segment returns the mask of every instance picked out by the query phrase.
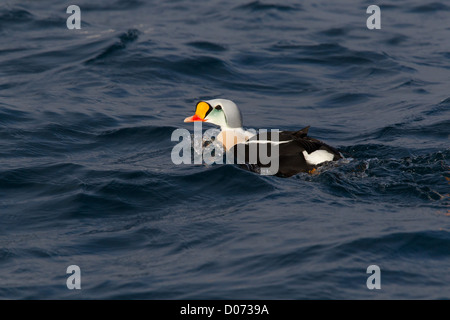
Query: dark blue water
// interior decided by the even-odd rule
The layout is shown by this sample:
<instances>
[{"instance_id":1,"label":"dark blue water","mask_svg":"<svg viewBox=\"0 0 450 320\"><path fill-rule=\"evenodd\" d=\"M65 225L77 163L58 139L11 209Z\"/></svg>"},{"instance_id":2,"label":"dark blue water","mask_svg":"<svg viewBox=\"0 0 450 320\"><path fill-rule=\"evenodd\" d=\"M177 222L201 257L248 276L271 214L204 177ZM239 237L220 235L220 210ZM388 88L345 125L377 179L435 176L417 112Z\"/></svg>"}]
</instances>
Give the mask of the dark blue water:
<instances>
[{"instance_id":1,"label":"dark blue water","mask_svg":"<svg viewBox=\"0 0 450 320\"><path fill-rule=\"evenodd\" d=\"M240 1L76 1L81 9L81 30L68 30L66 7L76 3L61 1L5 1L0 2L0 299L446 299L450 298L450 5L444 1L383 1L381 7L381 30L369 30L366 25L368 1ZM299 174L288 179L258 175L233 165L176 165L171 162L172 132L179 128L193 130L192 124L184 124L182 119L193 114L198 99L229 98L239 105L247 128L299 129L311 124L310 135L338 148L349 160L315 175ZM81 270L81 290L68 290L66 268L77 264ZM381 267L381 289L369 290L366 285L368 265Z\"/></svg>"}]
</instances>

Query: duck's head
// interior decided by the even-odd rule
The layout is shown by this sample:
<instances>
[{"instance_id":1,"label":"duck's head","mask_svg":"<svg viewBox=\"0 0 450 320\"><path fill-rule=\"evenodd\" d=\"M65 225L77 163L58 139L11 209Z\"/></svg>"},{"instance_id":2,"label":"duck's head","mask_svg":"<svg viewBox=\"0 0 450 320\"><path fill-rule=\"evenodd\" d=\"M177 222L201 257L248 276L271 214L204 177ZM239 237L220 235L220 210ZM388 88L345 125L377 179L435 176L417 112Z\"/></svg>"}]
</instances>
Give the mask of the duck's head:
<instances>
[{"instance_id":1,"label":"duck's head","mask_svg":"<svg viewBox=\"0 0 450 320\"><path fill-rule=\"evenodd\" d=\"M214 100L202 101L198 102L196 106L195 114L192 116L185 119L184 122L191 122L200 121L214 124L219 126L223 129L242 128L242 117L240 111L234 102L224 99L212 99Z\"/></svg>"}]
</instances>

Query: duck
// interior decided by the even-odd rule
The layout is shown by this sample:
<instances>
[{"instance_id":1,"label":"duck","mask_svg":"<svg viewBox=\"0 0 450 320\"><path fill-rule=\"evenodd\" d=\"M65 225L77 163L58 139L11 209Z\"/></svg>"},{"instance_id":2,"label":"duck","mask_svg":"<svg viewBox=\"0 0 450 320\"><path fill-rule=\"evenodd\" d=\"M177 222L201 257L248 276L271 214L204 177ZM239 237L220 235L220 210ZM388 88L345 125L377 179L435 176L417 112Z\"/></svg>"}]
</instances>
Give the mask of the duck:
<instances>
[{"instance_id":1,"label":"duck","mask_svg":"<svg viewBox=\"0 0 450 320\"><path fill-rule=\"evenodd\" d=\"M226 99L200 100L196 105L194 116L184 118L184 122L200 122L209 123L220 127L220 131L215 138L222 146L225 151L231 153L241 166L243 168L254 172L261 173L270 166L260 155L259 151L264 149L268 155L277 152L278 158L276 172L269 173L281 177L289 177L301 173L317 174L317 169L327 163L338 161L344 156L335 148L317 139L307 136L310 126L294 131L275 131L278 135L274 137L274 131L262 131L258 134L255 130L244 130L241 111L233 101ZM251 151L257 151L256 159L252 158Z\"/></svg>"}]
</instances>

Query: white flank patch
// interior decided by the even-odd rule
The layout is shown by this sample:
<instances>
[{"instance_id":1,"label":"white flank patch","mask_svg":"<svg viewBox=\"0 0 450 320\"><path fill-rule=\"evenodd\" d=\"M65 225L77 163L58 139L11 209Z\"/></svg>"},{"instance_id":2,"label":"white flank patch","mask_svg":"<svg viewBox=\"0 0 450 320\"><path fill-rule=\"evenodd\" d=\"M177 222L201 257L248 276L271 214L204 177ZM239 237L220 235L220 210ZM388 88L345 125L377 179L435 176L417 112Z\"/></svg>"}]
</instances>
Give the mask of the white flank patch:
<instances>
[{"instance_id":1,"label":"white flank patch","mask_svg":"<svg viewBox=\"0 0 450 320\"><path fill-rule=\"evenodd\" d=\"M262 140L250 140L245 143L267 143L265 144L269 143L277 145L290 142L293 140L283 141L278 141Z\"/></svg>"},{"instance_id":2,"label":"white flank patch","mask_svg":"<svg viewBox=\"0 0 450 320\"><path fill-rule=\"evenodd\" d=\"M303 153L304 157L308 164L315 165L322 163L322 162L331 161L333 160L334 156L333 154L325 150L317 150L308 155L307 151L303 151Z\"/></svg>"}]
</instances>

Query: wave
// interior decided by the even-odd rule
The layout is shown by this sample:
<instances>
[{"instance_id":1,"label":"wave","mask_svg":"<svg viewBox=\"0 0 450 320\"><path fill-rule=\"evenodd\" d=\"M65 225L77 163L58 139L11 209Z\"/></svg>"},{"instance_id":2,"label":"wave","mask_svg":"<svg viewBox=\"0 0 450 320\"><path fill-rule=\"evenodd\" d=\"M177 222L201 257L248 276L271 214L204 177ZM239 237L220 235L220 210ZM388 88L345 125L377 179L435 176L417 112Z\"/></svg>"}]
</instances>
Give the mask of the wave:
<instances>
[{"instance_id":1,"label":"wave","mask_svg":"<svg viewBox=\"0 0 450 320\"><path fill-rule=\"evenodd\" d=\"M118 35L119 41L109 46L105 49L99 54L95 57L90 59L85 62L87 64L93 63L97 63L104 60L113 55L117 52L125 49L131 43L136 41L139 37L140 31L136 29L130 29L126 32Z\"/></svg>"},{"instance_id":2,"label":"wave","mask_svg":"<svg viewBox=\"0 0 450 320\"><path fill-rule=\"evenodd\" d=\"M409 11L415 13L427 13L432 12L449 11L450 7L440 2L433 2L428 4L415 6L410 9Z\"/></svg>"},{"instance_id":3,"label":"wave","mask_svg":"<svg viewBox=\"0 0 450 320\"><path fill-rule=\"evenodd\" d=\"M257 11L255 12L262 11L274 10L277 11L297 11L301 10L301 8L299 4L295 5L283 5L272 3L261 3L263 2L256 0L258 1L254 1L235 7L235 10L242 10Z\"/></svg>"}]
</instances>

